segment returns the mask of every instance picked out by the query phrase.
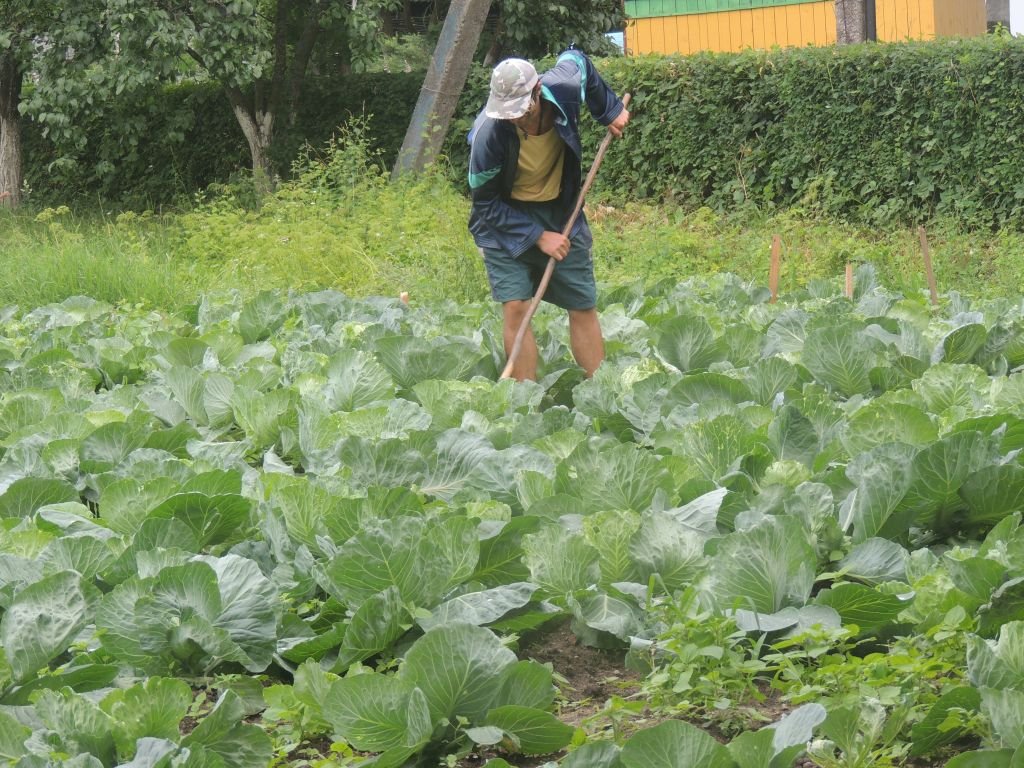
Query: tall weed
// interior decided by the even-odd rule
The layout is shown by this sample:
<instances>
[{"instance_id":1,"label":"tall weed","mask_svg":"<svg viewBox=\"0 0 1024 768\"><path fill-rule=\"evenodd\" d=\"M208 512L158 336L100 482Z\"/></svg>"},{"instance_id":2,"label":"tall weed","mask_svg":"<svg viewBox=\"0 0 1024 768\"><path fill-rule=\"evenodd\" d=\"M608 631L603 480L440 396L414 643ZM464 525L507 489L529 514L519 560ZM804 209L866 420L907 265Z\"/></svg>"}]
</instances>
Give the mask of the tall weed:
<instances>
[{"instance_id":1,"label":"tall weed","mask_svg":"<svg viewBox=\"0 0 1024 768\"><path fill-rule=\"evenodd\" d=\"M377 294L390 295L405 291L464 300L480 298L486 290L482 266L466 229L468 205L439 171L390 184L379 154L373 151L364 120L356 119L340 129L338 135L319 151L308 147L293 169L293 179L252 211L232 188L222 189L181 218L182 231L181 252L224 282L243 288L291 287L299 289L334 288L353 295Z\"/></svg>"}]
</instances>

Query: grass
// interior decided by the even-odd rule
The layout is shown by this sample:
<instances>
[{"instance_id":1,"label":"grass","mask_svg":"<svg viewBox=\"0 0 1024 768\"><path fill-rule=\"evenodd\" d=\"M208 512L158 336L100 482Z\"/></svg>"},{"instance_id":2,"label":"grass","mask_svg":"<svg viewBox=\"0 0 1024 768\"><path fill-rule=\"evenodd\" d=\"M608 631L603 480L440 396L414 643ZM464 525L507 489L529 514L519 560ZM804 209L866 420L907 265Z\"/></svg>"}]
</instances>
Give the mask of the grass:
<instances>
[{"instance_id":1,"label":"grass","mask_svg":"<svg viewBox=\"0 0 1024 768\"><path fill-rule=\"evenodd\" d=\"M466 227L470 203L440 173L390 184L385 170L368 152L366 138L357 125L321 153L309 153L296 168L295 180L256 207L243 187L211 189L187 212L159 217L149 214L77 214L65 208L0 213L4 268L0 273L0 306L34 307L82 294L113 303L135 303L175 311L195 302L203 291L227 286L250 294L266 288L335 289L354 295L446 296L460 302L487 299L484 269ZM780 288L784 294L819 278L841 280L846 262L872 262L884 285L907 293L926 290L918 232L908 228L879 231L818 219L793 210L784 213L688 211L668 205L633 203L615 207L592 200L587 209L595 234L594 256L597 279L604 284L686 278L728 271L753 282L767 283L770 241L776 233L784 242ZM966 232L940 221L927 229L940 292L1007 294L1017 291L1024 268L1024 232Z\"/></svg>"},{"instance_id":2,"label":"grass","mask_svg":"<svg viewBox=\"0 0 1024 768\"><path fill-rule=\"evenodd\" d=\"M0 306L13 305L30 308L56 302L74 295L85 295L115 304L127 302L174 310L194 300L203 286L194 265L176 259L166 240L171 230L162 222L146 221L130 223L78 217L62 207L35 214L0 212L0 240L3 244L3 267L0 271Z\"/></svg>"},{"instance_id":3,"label":"grass","mask_svg":"<svg viewBox=\"0 0 1024 768\"><path fill-rule=\"evenodd\" d=\"M616 284L631 280L681 279L727 271L758 283L767 284L772 236L778 233L782 242L780 293L800 289L813 279L843 279L846 262L873 264L886 287L910 294L927 290L921 243L916 229L898 227L882 231L806 216L795 210L771 215L749 210L722 216L705 208L692 213L669 207L635 204L617 208L596 205L591 216L595 242L594 252L598 278ZM967 232L948 222L934 222L926 230L939 292L985 293L1000 295L1018 294L1024 267L1024 232Z\"/></svg>"}]
</instances>

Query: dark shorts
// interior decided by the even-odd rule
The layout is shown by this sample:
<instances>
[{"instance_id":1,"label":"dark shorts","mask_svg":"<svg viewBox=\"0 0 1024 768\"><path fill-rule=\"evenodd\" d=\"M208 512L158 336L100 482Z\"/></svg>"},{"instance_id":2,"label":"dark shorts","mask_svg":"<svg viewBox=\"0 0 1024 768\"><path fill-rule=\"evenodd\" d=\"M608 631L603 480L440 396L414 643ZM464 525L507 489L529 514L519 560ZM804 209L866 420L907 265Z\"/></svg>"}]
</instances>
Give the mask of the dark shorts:
<instances>
[{"instance_id":1,"label":"dark shorts","mask_svg":"<svg viewBox=\"0 0 1024 768\"><path fill-rule=\"evenodd\" d=\"M568 310L586 310L596 306L596 288L591 253L592 237L585 219L572 239L569 254L556 265L543 300ZM535 244L516 259L499 249L481 248L493 298L500 303L517 300L531 300L535 294L549 259ZM535 221L549 231L561 231L567 217L555 203L516 203Z\"/></svg>"}]
</instances>

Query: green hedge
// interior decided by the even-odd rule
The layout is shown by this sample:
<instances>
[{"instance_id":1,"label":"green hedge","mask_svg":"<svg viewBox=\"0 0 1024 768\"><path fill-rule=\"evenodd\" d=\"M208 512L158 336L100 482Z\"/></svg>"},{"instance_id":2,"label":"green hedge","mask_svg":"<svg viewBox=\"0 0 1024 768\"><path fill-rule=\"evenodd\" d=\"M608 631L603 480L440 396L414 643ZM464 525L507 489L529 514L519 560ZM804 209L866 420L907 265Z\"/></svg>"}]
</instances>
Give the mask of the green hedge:
<instances>
[{"instance_id":1,"label":"green hedge","mask_svg":"<svg viewBox=\"0 0 1024 768\"><path fill-rule=\"evenodd\" d=\"M223 183L252 166L248 146L222 89L216 83L186 83L111 104L89 116L82 126L83 148L58 160L58 150L41 135L36 124L24 120L25 176L37 205L81 202L153 209L185 201L212 183ZM375 150L380 150L386 162L391 162L401 144L422 82L422 73L369 74L339 79L312 79L308 84L303 106L293 127L281 117L272 157L279 173L286 176L304 143L320 148L350 115L369 115Z\"/></svg>"},{"instance_id":2,"label":"green hedge","mask_svg":"<svg viewBox=\"0 0 1024 768\"><path fill-rule=\"evenodd\" d=\"M1023 226L1024 215L1024 41L993 38L671 57L616 58L601 62L601 69L617 90L634 92L634 120L625 139L608 153L598 184L608 196L670 199L687 206L707 205L723 211L745 203L765 207L795 207L866 223L914 222L947 216L970 226ZM247 164L248 151L222 94L211 86L178 86L154 107L134 113L157 124L170 113L186 113L180 142L166 138L166 131L141 132L152 137L115 161L124 146L111 123L87 125L90 157L112 158L107 175L85 172L86 162L58 177L57 184L43 181L52 151L37 136L27 141L31 159L28 176L40 200L86 195L123 201L163 201L228 176ZM321 144L348 113L373 113L372 132L388 161L400 146L421 82L421 73L351 77L312 84L295 129L284 128L275 157L285 171L303 141ZM445 149L458 179L463 177L466 159L465 131L484 98L488 73L475 70L465 90ZM586 146L596 147L601 130L586 120Z\"/></svg>"},{"instance_id":3,"label":"green hedge","mask_svg":"<svg viewBox=\"0 0 1024 768\"><path fill-rule=\"evenodd\" d=\"M106 105L87 115L79 127L82 146L77 152L63 148L63 154L41 135L36 124L24 119L25 178L31 190L31 200L40 206L76 202L142 208L157 208L194 194L214 182L227 180L231 174L251 163L247 145L221 89L214 83L176 85Z\"/></svg>"},{"instance_id":4,"label":"green hedge","mask_svg":"<svg viewBox=\"0 0 1024 768\"><path fill-rule=\"evenodd\" d=\"M673 199L725 209L738 203L803 208L866 223L921 222L941 215L974 226L1024 225L1024 41L989 38L964 41L890 44L669 58L645 58L609 63L608 74L618 87L636 93L635 123L625 144L609 154L600 175L606 187L625 194Z\"/></svg>"}]
</instances>

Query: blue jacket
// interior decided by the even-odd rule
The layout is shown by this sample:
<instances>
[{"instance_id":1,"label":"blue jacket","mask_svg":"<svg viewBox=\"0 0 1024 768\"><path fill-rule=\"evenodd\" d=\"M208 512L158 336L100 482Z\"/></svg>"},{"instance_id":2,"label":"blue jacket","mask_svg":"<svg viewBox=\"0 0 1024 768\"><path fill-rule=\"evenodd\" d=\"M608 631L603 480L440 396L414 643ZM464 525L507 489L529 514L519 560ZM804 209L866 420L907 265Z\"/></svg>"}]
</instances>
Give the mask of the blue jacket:
<instances>
[{"instance_id":1,"label":"blue jacket","mask_svg":"<svg viewBox=\"0 0 1024 768\"><path fill-rule=\"evenodd\" d=\"M509 203L519 157L519 136L511 121L489 118L481 110L469 135L470 150L469 179L472 201L469 229L479 247L503 250L513 257L518 257L537 241L544 230L525 213ZM603 125L609 125L623 109L623 104L603 80L588 57L580 51L571 49L560 55L555 66L540 77L542 97L556 106L555 127L568 149L563 166L563 175L559 200L567 218L573 208L582 183L581 159L582 151L578 124L581 108L585 104L594 118ZM573 228L573 237L587 223L582 213Z\"/></svg>"}]
</instances>

